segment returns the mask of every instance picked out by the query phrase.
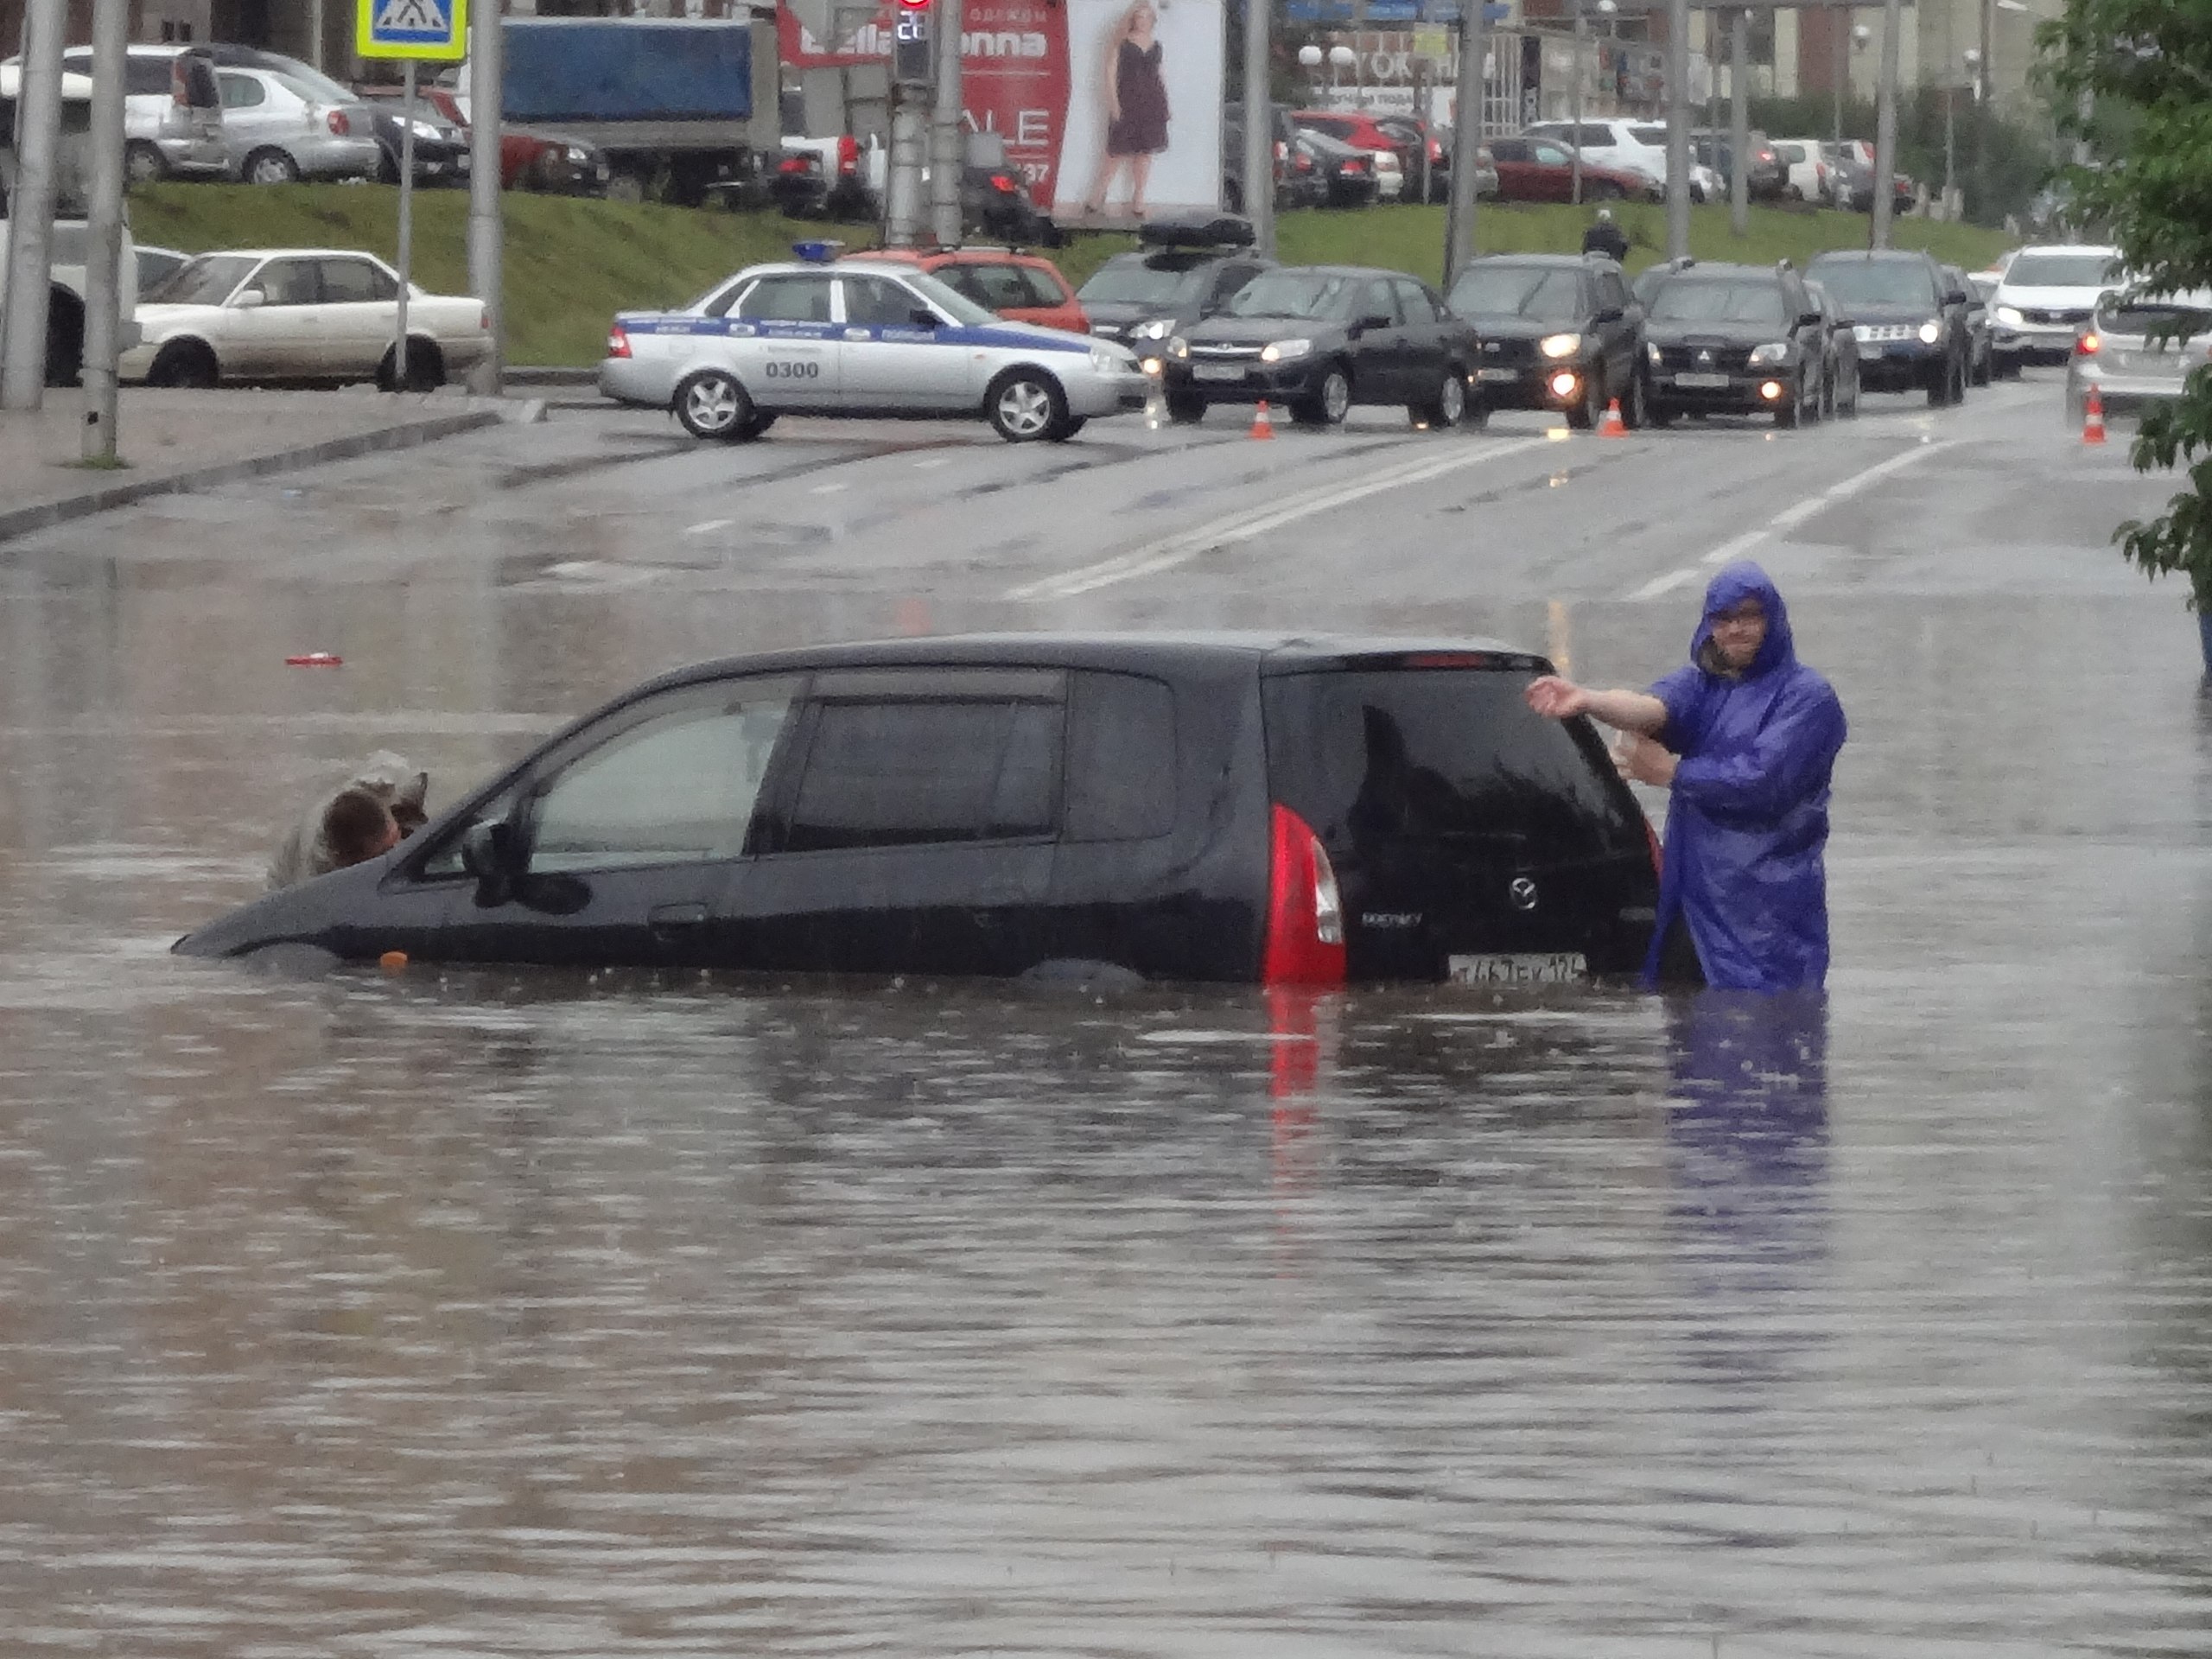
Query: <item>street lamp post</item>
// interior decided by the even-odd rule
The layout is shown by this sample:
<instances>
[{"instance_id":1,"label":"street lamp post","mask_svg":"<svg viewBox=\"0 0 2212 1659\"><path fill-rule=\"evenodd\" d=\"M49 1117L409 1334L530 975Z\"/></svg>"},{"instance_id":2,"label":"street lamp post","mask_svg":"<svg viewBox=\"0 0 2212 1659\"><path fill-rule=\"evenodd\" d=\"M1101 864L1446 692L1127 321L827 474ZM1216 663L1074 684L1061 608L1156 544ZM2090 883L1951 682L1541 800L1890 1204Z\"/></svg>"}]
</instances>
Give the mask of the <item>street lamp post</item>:
<instances>
[{"instance_id":1,"label":"street lamp post","mask_svg":"<svg viewBox=\"0 0 2212 1659\"><path fill-rule=\"evenodd\" d=\"M1333 91L1340 86L1340 72L1344 67L1354 66L1357 63L1357 53L1351 48L1340 42L1332 46L1327 53L1331 69L1331 86Z\"/></svg>"}]
</instances>

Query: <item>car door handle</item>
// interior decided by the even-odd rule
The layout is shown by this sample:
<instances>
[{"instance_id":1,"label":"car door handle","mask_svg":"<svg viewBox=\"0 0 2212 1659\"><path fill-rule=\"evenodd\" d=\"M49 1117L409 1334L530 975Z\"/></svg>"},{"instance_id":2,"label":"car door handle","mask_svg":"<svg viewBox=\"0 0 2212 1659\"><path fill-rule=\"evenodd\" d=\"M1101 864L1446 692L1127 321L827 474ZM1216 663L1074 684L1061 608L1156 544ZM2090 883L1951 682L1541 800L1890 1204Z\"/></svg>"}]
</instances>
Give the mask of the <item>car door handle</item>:
<instances>
[{"instance_id":1,"label":"car door handle","mask_svg":"<svg viewBox=\"0 0 2212 1659\"><path fill-rule=\"evenodd\" d=\"M708 906L695 902L663 905L653 907L648 914L649 930L657 936L664 937L705 923L708 918Z\"/></svg>"}]
</instances>

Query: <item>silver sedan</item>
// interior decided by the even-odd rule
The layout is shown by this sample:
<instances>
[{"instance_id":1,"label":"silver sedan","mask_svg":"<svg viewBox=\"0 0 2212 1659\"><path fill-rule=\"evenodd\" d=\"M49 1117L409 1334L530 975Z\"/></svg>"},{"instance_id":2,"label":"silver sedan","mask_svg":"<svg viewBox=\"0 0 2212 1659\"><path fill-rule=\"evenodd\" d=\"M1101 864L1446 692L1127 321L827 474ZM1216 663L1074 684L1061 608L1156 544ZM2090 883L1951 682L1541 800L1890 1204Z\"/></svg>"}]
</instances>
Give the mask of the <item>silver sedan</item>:
<instances>
[{"instance_id":1,"label":"silver sedan","mask_svg":"<svg viewBox=\"0 0 2212 1659\"><path fill-rule=\"evenodd\" d=\"M2069 359L2066 397L2069 425L2081 425L2089 390L2095 387L2106 410L2139 407L2145 403L2178 398L2189 373L2212 360L2212 290L2195 290L2169 296L2107 294L2099 300Z\"/></svg>"},{"instance_id":2,"label":"silver sedan","mask_svg":"<svg viewBox=\"0 0 2212 1659\"><path fill-rule=\"evenodd\" d=\"M1008 442L1065 441L1093 417L1143 406L1147 382L1125 346L999 318L926 274L871 264L866 270L804 261L749 267L676 312L619 314L598 376L602 394L622 403L670 409L695 436L740 441L760 436L781 413L863 416L984 418Z\"/></svg>"}]
</instances>

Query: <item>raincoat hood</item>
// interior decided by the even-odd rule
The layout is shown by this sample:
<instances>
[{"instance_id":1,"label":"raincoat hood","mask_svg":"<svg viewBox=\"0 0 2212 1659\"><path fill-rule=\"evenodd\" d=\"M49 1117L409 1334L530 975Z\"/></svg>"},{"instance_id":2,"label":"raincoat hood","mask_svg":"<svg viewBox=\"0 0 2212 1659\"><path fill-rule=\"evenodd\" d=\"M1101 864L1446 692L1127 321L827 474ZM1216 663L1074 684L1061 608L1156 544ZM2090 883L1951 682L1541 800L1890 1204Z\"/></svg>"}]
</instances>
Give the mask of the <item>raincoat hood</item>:
<instances>
[{"instance_id":1,"label":"raincoat hood","mask_svg":"<svg viewBox=\"0 0 2212 1659\"><path fill-rule=\"evenodd\" d=\"M1741 677L1750 681L1796 664L1796 652L1786 605L1771 580L1758 564L1751 561L1737 561L1724 567L1709 583L1699 623L1689 648L1692 661L1701 664L1712 640L1714 620L1748 599L1759 600L1767 619L1767 632L1758 653Z\"/></svg>"}]
</instances>

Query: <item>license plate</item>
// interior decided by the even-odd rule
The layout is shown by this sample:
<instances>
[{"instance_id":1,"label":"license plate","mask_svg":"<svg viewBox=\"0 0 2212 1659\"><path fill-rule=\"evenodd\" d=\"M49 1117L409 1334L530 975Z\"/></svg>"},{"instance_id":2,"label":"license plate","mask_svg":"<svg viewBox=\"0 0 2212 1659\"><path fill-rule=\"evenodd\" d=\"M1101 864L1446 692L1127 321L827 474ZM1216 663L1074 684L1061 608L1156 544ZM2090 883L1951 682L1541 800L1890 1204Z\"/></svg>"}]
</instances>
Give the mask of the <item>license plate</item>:
<instances>
[{"instance_id":1,"label":"license plate","mask_svg":"<svg viewBox=\"0 0 2212 1659\"><path fill-rule=\"evenodd\" d=\"M1565 983L1587 976L1586 958L1580 953L1562 952L1541 954L1497 954L1452 956L1447 958L1447 976L1452 983L1472 985Z\"/></svg>"},{"instance_id":2,"label":"license plate","mask_svg":"<svg viewBox=\"0 0 2212 1659\"><path fill-rule=\"evenodd\" d=\"M1724 389L1729 385L1729 377L1724 373L1712 372L1681 372L1675 376L1675 385L1680 387L1692 389Z\"/></svg>"},{"instance_id":3,"label":"license plate","mask_svg":"<svg viewBox=\"0 0 2212 1659\"><path fill-rule=\"evenodd\" d=\"M1478 380L1486 383L1511 383L1518 379L1519 372L1516 369L1499 367L1484 367L1478 370Z\"/></svg>"},{"instance_id":4,"label":"license plate","mask_svg":"<svg viewBox=\"0 0 2212 1659\"><path fill-rule=\"evenodd\" d=\"M1221 364L1197 364L1192 370L1193 379L1207 381L1236 381L1243 379L1245 372L1242 365Z\"/></svg>"}]
</instances>

